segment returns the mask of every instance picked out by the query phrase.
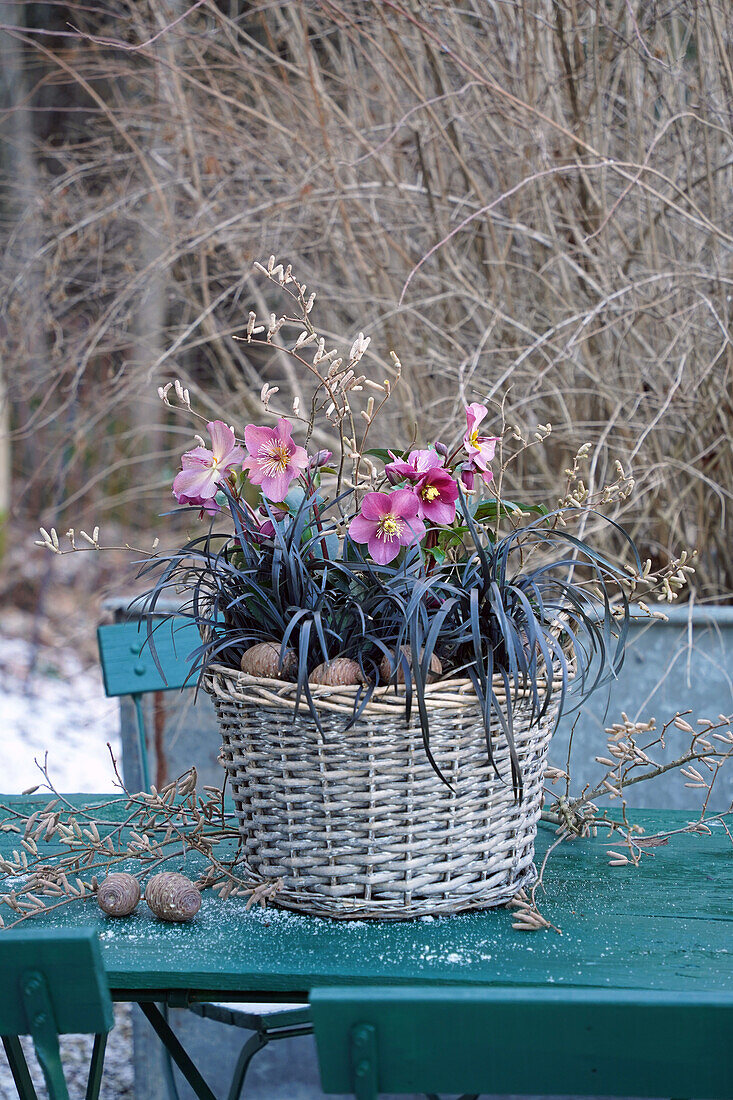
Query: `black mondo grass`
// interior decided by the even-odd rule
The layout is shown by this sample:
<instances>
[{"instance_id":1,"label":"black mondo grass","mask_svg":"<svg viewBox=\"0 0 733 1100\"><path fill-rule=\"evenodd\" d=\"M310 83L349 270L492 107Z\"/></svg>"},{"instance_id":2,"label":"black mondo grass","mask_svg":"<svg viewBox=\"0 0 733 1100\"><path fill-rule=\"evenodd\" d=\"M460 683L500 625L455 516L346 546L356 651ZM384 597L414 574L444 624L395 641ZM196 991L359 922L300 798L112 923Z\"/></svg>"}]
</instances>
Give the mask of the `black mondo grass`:
<instances>
[{"instance_id":1,"label":"black mondo grass","mask_svg":"<svg viewBox=\"0 0 733 1100\"><path fill-rule=\"evenodd\" d=\"M450 562L437 563L416 546L394 563L382 566L369 559L349 537L336 539L339 524L332 505L313 519L313 497L306 497L286 520L267 507L272 531L265 536L241 501L226 493L235 533L217 534L213 519L207 531L172 554L155 556L141 568L152 584L140 601L148 620L148 642L155 658L155 627L166 614L157 609L163 596L187 594L175 617L197 623L202 643L189 657L198 683L213 664L238 670L243 652L260 641L278 641L282 662L288 649L297 656L295 715L304 706L323 733L308 678L316 666L340 656L357 661L365 683L357 689L345 729L357 720L383 676L383 659L388 657L396 692L397 671L404 677L405 721L417 716L427 757L442 782L449 786L431 751L430 710L426 691L433 657L438 657L446 680L460 675L472 681L482 714L488 759L494 770L497 738L504 739L509 750L513 799L522 801L523 779L514 740L514 709L521 694L530 710L530 725L541 723L551 710L559 716L616 676L622 665L630 612L623 582L630 576L628 567L601 554L557 524L558 512L542 515L495 541L473 517L462 493L460 500L467 531L461 556ZM629 537L613 523L639 569L639 556Z\"/></svg>"}]
</instances>

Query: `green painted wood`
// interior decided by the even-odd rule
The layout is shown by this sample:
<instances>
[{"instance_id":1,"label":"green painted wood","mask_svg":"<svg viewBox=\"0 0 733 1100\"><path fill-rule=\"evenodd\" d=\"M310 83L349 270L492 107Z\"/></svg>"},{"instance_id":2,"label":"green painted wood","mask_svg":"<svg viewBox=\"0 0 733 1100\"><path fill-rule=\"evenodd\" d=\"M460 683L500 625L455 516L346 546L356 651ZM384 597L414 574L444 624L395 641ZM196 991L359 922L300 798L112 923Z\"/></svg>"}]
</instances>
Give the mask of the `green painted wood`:
<instances>
[{"instance_id":1,"label":"green painted wood","mask_svg":"<svg viewBox=\"0 0 733 1100\"><path fill-rule=\"evenodd\" d=\"M343 1042L346 1070L346 1088L354 1092L356 1100L376 1100L380 1085L379 1054L377 1040L377 1030L373 1024L359 1018L352 1021L345 1033L339 1029L339 1039ZM316 1037L320 1049L319 1035L323 1041L322 1027ZM324 1084L323 1070L321 1066L321 1079Z\"/></svg>"},{"instance_id":2,"label":"green painted wood","mask_svg":"<svg viewBox=\"0 0 733 1100\"><path fill-rule=\"evenodd\" d=\"M199 1000L236 999L296 1000L318 986L367 985L533 987L558 986L569 1004L582 989L643 989L667 993L671 1003L680 992L711 996L733 991L733 850L724 830L713 824L713 836L677 835L645 861L643 869L607 867L607 840L601 837L564 844L549 860L542 909L564 932L518 933L511 929L512 914L502 909L437 919L402 922L332 922L271 909L245 909L244 898L222 901L208 893L195 920L188 925L163 925L143 905L127 920L105 919L93 901L73 904L35 921L34 927L70 928L90 924L98 930L109 984L120 995L164 999L172 990ZM686 814L645 811L634 818L650 832L685 824ZM96 812L102 834L112 830L124 811L109 804ZM0 804L30 812L46 804L36 797L0 797ZM0 852L10 852L17 844L17 834L0 832ZM537 852L542 853L555 832L540 827ZM191 852L183 869L194 877L202 862ZM90 797L75 796L74 801L81 807ZM40 841L41 852L55 848Z\"/></svg>"},{"instance_id":3,"label":"green painted wood","mask_svg":"<svg viewBox=\"0 0 733 1100\"><path fill-rule=\"evenodd\" d=\"M43 973L37 969L30 970L26 969L21 975L17 986L21 1007L28 1023L28 1027L49 1094L50 1100L69 1100L68 1092L61 1062L57 1027L50 995L50 991Z\"/></svg>"},{"instance_id":4,"label":"green painted wood","mask_svg":"<svg viewBox=\"0 0 733 1100\"><path fill-rule=\"evenodd\" d=\"M94 1033L96 1037L87 1091L87 1100L97 1100L103 1067L104 1037L114 1024L111 1000L96 931L92 929L60 930L33 926L18 930L8 930L0 936L0 1030L21 1100L34 1100L35 1096L17 1036L31 1034L50 1100L69 1100L60 1056L58 1035L68 1033Z\"/></svg>"},{"instance_id":5,"label":"green painted wood","mask_svg":"<svg viewBox=\"0 0 733 1100\"><path fill-rule=\"evenodd\" d=\"M400 1093L458 1091L498 1094L513 1093L633 1096L706 1096L729 1100L733 1097L733 989L716 995L678 992L672 1001L664 991L575 989L570 1000L566 990L548 988L522 989L461 987L437 990L423 987L325 988L313 991L311 1001L324 1092L354 1092L369 1100L379 1092ZM372 1035L371 1045L362 1037Z\"/></svg>"},{"instance_id":6,"label":"green painted wood","mask_svg":"<svg viewBox=\"0 0 733 1100\"><path fill-rule=\"evenodd\" d=\"M0 968L3 995L0 999L0 1035L31 1035L33 1028L33 1015L47 1014L44 1005L47 997L52 1020L45 1020L46 1024L53 1024L55 1034L108 1032L113 1026L112 1006L96 929L72 926L57 928L35 922L17 930L10 929L0 934ZM35 977L40 978L41 988L36 988Z\"/></svg>"},{"instance_id":7,"label":"green painted wood","mask_svg":"<svg viewBox=\"0 0 733 1100\"><path fill-rule=\"evenodd\" d=\"M110 696L133 695L195 686L197 675L191 675L191 654L202 644L197 628L192 623L180 620L162 620L155 628L154 634L156 655L163 672L162 677L147 641L147 627L143 621L99 626L97 634L100 659L106 694Z\"/></svg>"}]
</instances>

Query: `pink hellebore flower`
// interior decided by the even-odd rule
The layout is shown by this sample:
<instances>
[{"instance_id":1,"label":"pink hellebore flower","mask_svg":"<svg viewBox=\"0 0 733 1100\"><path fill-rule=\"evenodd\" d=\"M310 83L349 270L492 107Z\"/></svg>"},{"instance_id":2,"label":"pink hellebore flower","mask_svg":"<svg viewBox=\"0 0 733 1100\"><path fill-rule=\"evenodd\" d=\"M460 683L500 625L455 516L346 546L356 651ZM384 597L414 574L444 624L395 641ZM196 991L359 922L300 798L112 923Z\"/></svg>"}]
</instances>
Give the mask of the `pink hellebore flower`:
<instances>
[{"instance_id":1,"label":"pink hellebore flower","mask_svg":"<svg viewBox=\"0 0 733 1100\"><path fill-rule=\"evenodd\" d=\"M456 512L456 502L458 495L458 486L448 471L442 468L432 468L426 472L414 490L418 500L418 512L419 516L441 526L447 526L453 522Z\"/></svg>"},{"instance_id":2,"label":"pink hellebore flower","mask_svg":"<svg viewBox=\"0 0 733 1100\"><path fill-rule=\"evenodd\" d=\"M199 446L182 455L182 469L176 476L173 483L173 493L179 503L197 505L212 513L219 509L214 499L220 482L225 479L232 468L242 462L245 456L243 448L237 444L233 429L220 420L206 424L212 443L212 450Z\"/></svg>"},{"instance_id":3,"label":"pink hellebore flower","mask_svg":"<svg viewBox=\"0 0 733 1100\"><path fill-rule=\"evenodd\" d=\"M467 430L464 436L464 446L468 454L471 468L478 471L486 482L492 481L493 474L488 467L488 463L494 458L498 437L482 437L478 435L478 428L488 413L487 407L474 403L466 407L467 425ZM464 485L468 480L463 476Z\"/></svg>"},{"instance_id":4,"label":"pink hellebore flower","mask_svg":"<svg viewBox=\"0 0 733 1100\"><path fill-rule=\"evenodd\" d=\"M394 454L390 451L393 461L385 466L385 473L392 484L403 479L412 482L417 482L427 471L444 465L444 459L439 456L433 448L428 450L415 450L411 451L406 461L396 459Z\"/></svg>"},{"instance_id":5,"label":"pink hellebore flower","mask_svg":"<svg viewBox=\"0 0 733 1100\"><path fill-rule=\"evenodd\" d=\"M350 522L349 533L355 542L367 544L368 552L376 563L386 565L398 555L400 548L418 542L425 536L426 530L424 522L418 515L418 501L414 491L403 489L390 494L377 492L367 493L362 502L361 512Z\"/></svg>"},{"instance_id":6,"label":"pink hellebore flower","mask_svg":"<svg viewBox=\"0 0 733 1100\"><path fill-rule=\"evenodd\" d=\"M291 425L287 418L280 417L274 429L249 425L244 429L245 441L249 454L244 466L249 472L250 482L261 486L263 495L270 500L277 502L283 501L291 483L308 465L308 458L305 449L294 444L291 438Z\"/></svg>"}]
</instances>

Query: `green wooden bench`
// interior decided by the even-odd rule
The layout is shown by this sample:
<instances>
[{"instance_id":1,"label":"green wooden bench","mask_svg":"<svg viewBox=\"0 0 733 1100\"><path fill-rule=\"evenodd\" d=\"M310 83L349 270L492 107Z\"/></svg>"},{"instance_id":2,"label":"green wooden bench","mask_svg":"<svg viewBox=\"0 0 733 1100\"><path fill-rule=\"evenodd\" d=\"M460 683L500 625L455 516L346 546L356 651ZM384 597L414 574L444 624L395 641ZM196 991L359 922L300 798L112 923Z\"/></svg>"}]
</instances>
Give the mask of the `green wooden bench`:
<instances>
[{"instance_id":1,"label":"green wooden bench","mask_svg":"<svg viewBox=\"0 0 733 1100\"><path fill-rule=\"evenodd\" d=\"M147 735L143 698L146 693L179 690L196 687L196 674L192 675L190 655L202 644L195 624L178 620L161 620L154 629L154 654L147 640L147 626L141 622L128 622L99 626L97 633L99 654L106 694L110 697L130 697L135 707L141 775L146 789L150 786ZM231 1079L227 1100L237 1100L242 1091L247 1071L254 1056L273 1040L289 1038L313 1033L308 1005L292 1005L266 1011L253 1006L211 1002L191 1004L190 1010L201 1017L246 1030L252 1033L243 1046ZM142 1005L143 1010L162 1042L166 1061L165 1069L169 1095L175 1097L176 1093L171 1064L172 1058L191 1085L195 1076L197 1089L209 1090L169 1027L167 1005L158 1010L152 1005Z\"/></svg>"},{"instance_id":2,"label":"green wooden bench","mask_svg":"<svg viewBox=\"0 0 733 1100\"><path fill-rule=\"evenodd\" d=\"M42 930L29 928L0 934L0 1033L20 1100L38 1100L18 1036L30 1035L46 1082L50 1100L70 1100L61 1062L58 1035L70 1033L95 1034L85 1100L98 1100L107 1034L114 1025L112 1005L96 930Z\"/></svg>"}]
</instances>

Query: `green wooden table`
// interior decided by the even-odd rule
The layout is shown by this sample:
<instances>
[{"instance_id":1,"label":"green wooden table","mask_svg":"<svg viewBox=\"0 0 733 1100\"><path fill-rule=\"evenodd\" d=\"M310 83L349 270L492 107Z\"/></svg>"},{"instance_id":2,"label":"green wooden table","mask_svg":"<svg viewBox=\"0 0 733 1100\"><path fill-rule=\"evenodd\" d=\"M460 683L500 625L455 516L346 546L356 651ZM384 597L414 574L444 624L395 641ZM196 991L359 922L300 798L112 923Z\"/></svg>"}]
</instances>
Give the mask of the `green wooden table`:
<instances>
[{"instance_id":1,"label":"green wooden table","mask_svg":"<svg viewBox=\"0 0 733 1100\"><path fill-rule=\"evenodd\" d=\"M155 920L145 906L125 921L105 918L93 902L75 903L35 920L42 927L92 926L98 929L108 981L114 999L182 1005L204 1000L311 1000L325 1090L342 1091L345 1076L360 1096L373 1096L378 1085L395 1080L408 1091L455 1091L450 1082L473 1092L577 1092L585 1095L733 1097L733 848L724 828L713 824L713 836L678 835L647 859L642 870L608 867L606 836L562 845L548 863L543 911L563 932L514 932L510 912L499 910L405 922L332 922L268 908L245 911L245 902L205 896L200 913L191 925L168 925ZM685 813L643 812L635 817L649 832L685 824ZM0 796L1 806L32 812L48 799ZM0 833L0 852L17 847L16 833ZM540 855L554 834L541 826L537 845ZM362 1087L354 1075L357 1063L371 1080ZM74 796L75 805L91 805L93 796ZM410 1080L399 1078L400 1064L412 1068ZM98 810L99 819L114 820L110 810ZM321 1041L327 1029L340 1041ZM196 857L185 870L196 875ZM359 1064L359 1044L368 1048ZM520 1039L531 1058L520 1055Z\"/></svg>"}]
</instances>

